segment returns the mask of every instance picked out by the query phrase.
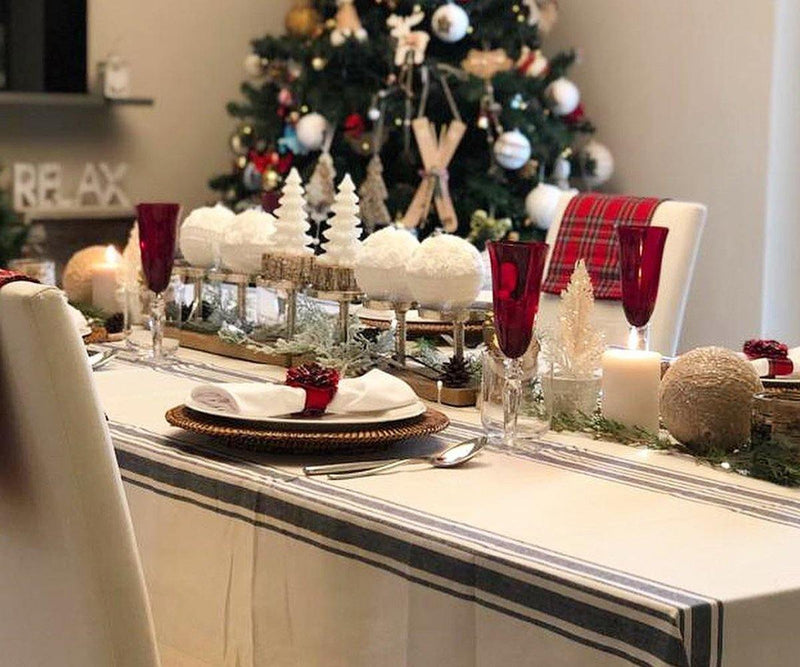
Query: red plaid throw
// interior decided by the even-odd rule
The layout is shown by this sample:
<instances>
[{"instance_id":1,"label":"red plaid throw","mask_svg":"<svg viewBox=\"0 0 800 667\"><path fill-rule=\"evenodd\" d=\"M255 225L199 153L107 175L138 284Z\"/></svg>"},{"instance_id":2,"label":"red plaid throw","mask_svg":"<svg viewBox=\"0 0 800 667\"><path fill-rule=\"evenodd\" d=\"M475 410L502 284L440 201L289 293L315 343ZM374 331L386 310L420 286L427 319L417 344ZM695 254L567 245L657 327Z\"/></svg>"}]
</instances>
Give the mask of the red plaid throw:
<instances>
[{"instance_id":1,"label":"red plaid throw","mask_svg":"<svg viewBox=\"0 0 800 667\"><path fill-rule=\"evenodd\" d=\"M617 224L648 226L662 199L586 193L576 195L567 206L555 241L548 273L542 289L546 293L559 294L566 288L577 260L584 259L593 284L595 298L621 300L621 290L618 261L618 248L615 231Z\"/></svg>"},{"instance_id":2,"label":"red plaid throw","mask_svg":"<svg viewBox=\"0 0 800 667\"><path fill-rule=\"evenodd\" d=\"M9 283L17 281L39 282L37 280L18 272L0 269L0 288Z\"/></svg>"}]
</instances>

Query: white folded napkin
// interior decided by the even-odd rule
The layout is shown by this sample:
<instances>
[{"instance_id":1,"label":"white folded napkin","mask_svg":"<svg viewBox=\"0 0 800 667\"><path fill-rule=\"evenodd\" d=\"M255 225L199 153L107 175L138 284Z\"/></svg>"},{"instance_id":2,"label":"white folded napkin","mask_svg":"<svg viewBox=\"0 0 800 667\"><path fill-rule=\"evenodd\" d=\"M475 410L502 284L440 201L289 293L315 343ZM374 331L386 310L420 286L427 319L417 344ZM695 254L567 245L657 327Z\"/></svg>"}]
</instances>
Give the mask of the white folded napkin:
<instances>
[{"instance_id":1,"label":"white folded napkin","mask_svg":"<svg viewBox=\"0 0 800 667\"><path fill-rule=\"evenodd\" d=\"M793 370L791 374L776 376L785 379L795 379L800 378L800 347L796 347L788 350L788 359L793 363ZM759 377L766 377L772 375L770 367L770 360L766 358L749 360ZM743 359L749 359L742 353L738 353Z\"/></svg>"},{"instance_id":2,"label":"white folded napkin","mask_svg":"<svg viewBox=\"0 0 800 667\"><path fill-rule=\"evenodd\" d=\"M198 385L191 392L191 401L201 406L245 417L268 417L292 414L302 411L305 405L305 390L280 384L249 382L245 383L214 383ZM325 412L334 414L377 412L414 404L418 399L412 388L404 381L380 370L374 369L359 378L344 379L339 382L337 391Z\"/></svg>"}]
</instances>

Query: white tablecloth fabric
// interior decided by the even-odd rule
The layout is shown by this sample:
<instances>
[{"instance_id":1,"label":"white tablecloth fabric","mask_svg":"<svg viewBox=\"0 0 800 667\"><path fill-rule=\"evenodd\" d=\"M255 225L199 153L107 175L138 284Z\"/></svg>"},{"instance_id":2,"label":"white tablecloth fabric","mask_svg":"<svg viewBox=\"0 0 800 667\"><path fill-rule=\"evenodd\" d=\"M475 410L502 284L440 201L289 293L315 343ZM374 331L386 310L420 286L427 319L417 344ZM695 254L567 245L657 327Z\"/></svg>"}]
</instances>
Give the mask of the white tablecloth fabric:
<instances>
[{"instance_id":1,"label":"white tablecloth fabric","mask_svg":"<svg viewBox=\"0 0 800 667\"><path fill-rule=\"evenodd\" d=\"M500 665L679 665L772 666L797 664L800 647L800 493L701 466L683 457L563 436L550 437L537 452L489 451L464 468L449 470L412 469L385 476L338 482L302 477L300 466L320 459L263 456L221 449L215 442L168 427L162 415L183 400L194 383L281 375L283 371L182 350L180 362L159 370L121 358L95 376L111 429L134 520L165 666L437 665L481 667ZM402 446L402 451L428 451L477 432L475 410L447 410L455 424L440 437Z\"/></svg>"}]
</instances>

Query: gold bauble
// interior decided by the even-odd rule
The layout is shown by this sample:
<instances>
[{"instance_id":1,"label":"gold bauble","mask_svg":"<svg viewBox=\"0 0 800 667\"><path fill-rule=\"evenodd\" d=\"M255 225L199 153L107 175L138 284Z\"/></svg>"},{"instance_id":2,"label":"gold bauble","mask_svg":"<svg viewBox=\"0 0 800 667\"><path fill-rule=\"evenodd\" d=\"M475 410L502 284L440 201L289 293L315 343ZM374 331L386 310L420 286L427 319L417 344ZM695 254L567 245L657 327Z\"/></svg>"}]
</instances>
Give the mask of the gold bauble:
<instances>
[{"instance_id":1,"label":"gold bauble","mask_svg":"<svg viewBox=\"0 0 800 667\"><path fill-rule=\"evenodd\" d=\"M263 173L262 177L262 181L263 189L267 191L274 190L280 183L280 176L277 171L273 169L269 169Z\"/></svg>"},{"instance_id":2,"label":"gold bauble","mask_svg":"<svg viewBox=\"0 0 800 667\"><path fill-rule=\"evenodd\" d=\"M309 38L318 36L322 29L321 15L315 9L306 2L302 2L291 9L290 9L285 18L285 27L289 35L298 38Z\"/></svg>"}]
</instances>

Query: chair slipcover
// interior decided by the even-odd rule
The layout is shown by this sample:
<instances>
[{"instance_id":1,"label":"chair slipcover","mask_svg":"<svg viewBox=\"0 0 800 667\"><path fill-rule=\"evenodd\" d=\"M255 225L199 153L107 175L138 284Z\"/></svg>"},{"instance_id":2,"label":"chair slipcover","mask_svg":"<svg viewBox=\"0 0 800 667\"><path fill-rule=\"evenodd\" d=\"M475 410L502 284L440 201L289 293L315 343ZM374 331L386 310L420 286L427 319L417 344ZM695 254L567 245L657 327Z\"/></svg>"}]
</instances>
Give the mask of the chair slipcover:
<instances>
[{"instance_id":1,"label":"chair slipcover","mask_svg":"<svg viewBox=\"0 0 800 667\"><path fill-rule=\"evenodd\" d=\"M106 422L97 398L84 346L69 316L63 295L55 288L18 281L0 289L0 580L0 663L11 666L108 667L151 667L159 664L149 605L127 505Z\"/></svg>"}]
</instances>

